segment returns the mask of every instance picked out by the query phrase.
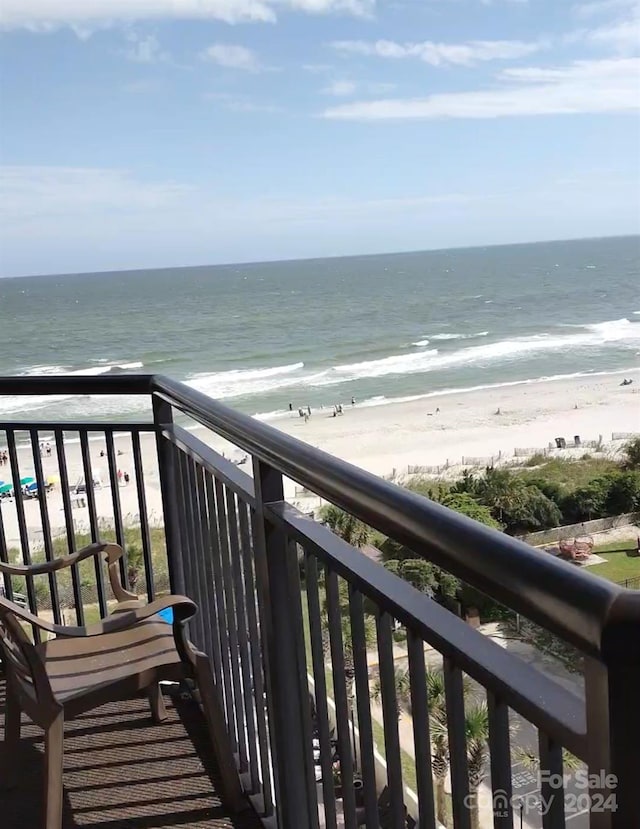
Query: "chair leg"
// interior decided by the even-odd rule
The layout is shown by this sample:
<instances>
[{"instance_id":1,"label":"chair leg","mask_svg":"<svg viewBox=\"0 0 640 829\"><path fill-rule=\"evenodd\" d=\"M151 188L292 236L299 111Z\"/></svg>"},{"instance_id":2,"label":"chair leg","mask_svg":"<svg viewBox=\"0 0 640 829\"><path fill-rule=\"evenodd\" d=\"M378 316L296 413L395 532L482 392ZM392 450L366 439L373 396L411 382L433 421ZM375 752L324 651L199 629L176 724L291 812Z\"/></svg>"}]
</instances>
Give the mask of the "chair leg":
<instances>
[{"instance_id":1,"label":"chair leg","mask_svg":"<svg viewBox=\"0 0 640 829\"><path fill-rule=\"evenodd\" d=\"M45 731L45 767L44 782L45 790L44 794L45 816L44 829L61 829L62 825L63 795L63 751L64 729L64 715L61 710Z\"/></svg>"},{"instance_id":2,"label":"chair leg","mask_svg":"<svg viewBox=\"0 0 640 829\"><path fill-rule=\"evenodd\" d=\"M162 693L159 684L156 683L148 688L147 693L153 721L157 724L163 722L167 717L167 713Z\"/></svg>"},{"instance_id":3,"label":"chair leg","mask_svg":"<svg viewBox=\"0 0 640 829\"><path fill-rule=\"evenodd\" d=\"M19 747L21 728L21 712L18 700L8 684L6 690L5 717L4 760L0 776L0 788L8 789L16 786L19 779L19 772L17 760Z\"/></svg>"},{"instance_id":4,"label":"chair leg","mask_svg":"<svg viewBox=\"0 0 640 829\"><path fill-rule=\"evenodd\" d=\"M195 657L195 676L209 730L215 757L220 773L223 787L222 798L230 809L235 812L239 812L247 808L248 802L244 797L225 724L223 712L218 693L215 687L208 657L204 654L198 653Z\"/></svg>"}]
</instances>

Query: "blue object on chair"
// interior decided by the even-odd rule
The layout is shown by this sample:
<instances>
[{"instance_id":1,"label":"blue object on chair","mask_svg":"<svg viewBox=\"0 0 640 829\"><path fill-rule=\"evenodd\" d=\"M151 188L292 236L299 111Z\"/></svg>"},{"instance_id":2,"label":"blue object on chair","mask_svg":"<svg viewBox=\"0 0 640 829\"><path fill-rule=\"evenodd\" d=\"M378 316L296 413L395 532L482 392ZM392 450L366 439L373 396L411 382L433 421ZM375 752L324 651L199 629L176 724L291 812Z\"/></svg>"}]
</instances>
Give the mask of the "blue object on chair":
<instances>
[{"instance_id":1,"label":"blue object on chair","mask_svg":"<svg viewBox=\"0 0 640 829\"><path fill-rule=\"evenodd\" d=\"M162 617L162 620L169 624L173 624L173 612L172 608L167 608L158 612L158 616Z\"/></svg>"}]
</instances>

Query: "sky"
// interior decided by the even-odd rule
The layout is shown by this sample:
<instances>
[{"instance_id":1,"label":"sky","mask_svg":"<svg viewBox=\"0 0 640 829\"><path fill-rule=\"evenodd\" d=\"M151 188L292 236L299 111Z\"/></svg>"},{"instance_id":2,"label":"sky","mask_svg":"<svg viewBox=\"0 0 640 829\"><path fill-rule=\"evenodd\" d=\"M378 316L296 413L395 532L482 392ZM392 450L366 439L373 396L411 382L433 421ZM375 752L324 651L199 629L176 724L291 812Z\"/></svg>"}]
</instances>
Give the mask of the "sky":
<instances>
[{"instance_id":1,"label":"sky","mask_svg":"<svg viewBox=\"0 0 640 829\"><path fill-rule=\"evenodd\" d=\"M0 5L0 276L105 270L370 253L638 233L640 229L640 0L183 0L1 0Z\"/></svg>"}]
</instances>

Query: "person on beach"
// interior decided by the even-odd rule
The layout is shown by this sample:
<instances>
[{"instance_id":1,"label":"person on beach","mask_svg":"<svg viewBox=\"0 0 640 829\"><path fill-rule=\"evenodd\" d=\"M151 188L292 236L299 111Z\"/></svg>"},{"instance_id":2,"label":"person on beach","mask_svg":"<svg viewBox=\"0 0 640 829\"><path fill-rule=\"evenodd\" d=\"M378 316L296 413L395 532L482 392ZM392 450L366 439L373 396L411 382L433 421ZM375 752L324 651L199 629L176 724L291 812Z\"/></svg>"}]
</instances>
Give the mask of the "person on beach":
<instances>
[{"instance_id":1,"label":"person on beach","mask_svg":"<svg viewBox=\"0 0 640 829\"><path fill-rule=\"evenodd\" d=\"M351 404L352 406L355 405L356 401L355 397L352 397L351 400Z\"/></svg>"},{"instance_id":2,"label":"person on beach","mask_svg":"<svg viewBox=\"0 0 640 829\"><path fill-rule=\"evenodd\" d=\"M51 447L49 443L47 443L46 446L46 452L47 456L51 456Z\"/></svg>"},{"instance_id":3,"label":"person on beach","mask_svg":"<svg viewBox=\"0 0 640 829\"><path fill-rule=\"evenodd\" d=\"M123 476L125 484L126 485L128 485L130 480L130 477L128 472L125 472Z\"/></svg>"},{"instance_id":4,"label":"person on beach","mask_svg":"<svg viewBox=\"0 0 640 829\"><path fill-rule=\"evenodd\" d=\"M307 409L307 413L310 418L311 415L311 408L308 404Z\"/></svg>"},{"instance_id":5,"label":"person on beach","mask_svg":"<svg viewBox=\"0 0 640 829\"><path fill-rule=\"evenodd\" d=\"M289 411L292 412L293 410L293 405L290 401L289 406Z\"/></svg>"},{"instance_id":6,"label":"person on beach","mask_svg":"<svg viewBox=\"0 0 640 829\"><path fill-rule=\"evenodd\" d=\"M122 471L123 470L119 469L117 471L117 477L119 485L122 483L123 475Z\"/></svg>"}]
</instances>

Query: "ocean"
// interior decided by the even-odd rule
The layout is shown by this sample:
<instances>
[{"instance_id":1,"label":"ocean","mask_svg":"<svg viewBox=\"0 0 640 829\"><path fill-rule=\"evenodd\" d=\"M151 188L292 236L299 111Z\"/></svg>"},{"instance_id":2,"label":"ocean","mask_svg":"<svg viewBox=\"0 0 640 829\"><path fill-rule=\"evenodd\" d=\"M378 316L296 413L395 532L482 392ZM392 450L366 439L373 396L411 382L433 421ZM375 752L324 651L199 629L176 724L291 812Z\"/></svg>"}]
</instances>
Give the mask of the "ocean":
<instances>
[{"instance_id":1,"label":"ocean","mask_svg":"<svg viewBox=\"0 0 640 829\"><path fill-rule=\"evenodd\" d=\"M362 406L383 405L403 399L565 376L624 371L640 365L640 236L413 253L222 266L0 279L0 375L97 375L121 371L164 373L240 409L268 420L282 416L289 408L326 406L355 400ZM0 418L125 418L148 407L148 401L133 397L90 397L67 399L60 397L0 397Z\"/></svg>"}]
</instances>

